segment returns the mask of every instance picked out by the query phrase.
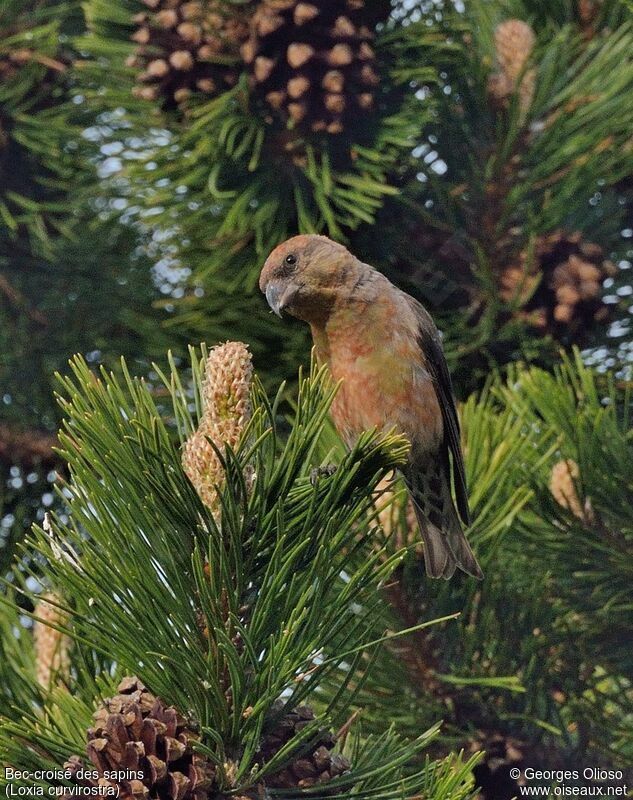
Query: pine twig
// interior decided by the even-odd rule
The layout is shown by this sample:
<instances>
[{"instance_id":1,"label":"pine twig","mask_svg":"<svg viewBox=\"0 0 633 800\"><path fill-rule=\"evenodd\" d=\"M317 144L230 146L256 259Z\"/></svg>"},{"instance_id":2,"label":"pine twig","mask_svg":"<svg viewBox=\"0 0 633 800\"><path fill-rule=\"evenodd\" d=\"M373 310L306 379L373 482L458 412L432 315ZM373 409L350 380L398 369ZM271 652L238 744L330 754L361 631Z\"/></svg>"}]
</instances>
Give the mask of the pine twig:
<instances>
[{"instance_id":1,"label":"pine twig","mask_svg":"<svg viewBox=\"0 0 633 800\"><path fill-rule=\"evenodd\" d=\"M18 465L28 468L36 466L41 466L59 469L62 465L62 459L52 449L58 445L58 437L45 431L35 430L17 430L5 424L0 424L0 463L11 465Z\"/></svg>"},{"instance_id":2,"label":"pine twig","mask_svg":"<svg viewBox=\"0 0 633 800\"><path fill-rule=\"evenodd\" d=\"M48 320L45 315L36 309L31 308L27 300L21 292L13 286L9 280L4 275L0 274L0 293L4 294L11 304L19 310L24 312L29 319L43 326L48 326Z\"/></svg>"},{"instance_id":3,"label":"pine twig","mask_svg":"<svg viewBox=\"0 0 633 800\"><path fill-rule=\"evenodd\" d=\"M435 677L437 670L437 664L428 635L427 630L418 630L401 639L396 645L398 657L403 661L411 680L411 686L420 688L437 696L441 694L444 687ZM384 591L386 598L391 606L407 628L415 626L418 620L407 598L405 589L402 582L401 573L395 573L395 580L386 585Z\"/></svg>"}]
</instances>

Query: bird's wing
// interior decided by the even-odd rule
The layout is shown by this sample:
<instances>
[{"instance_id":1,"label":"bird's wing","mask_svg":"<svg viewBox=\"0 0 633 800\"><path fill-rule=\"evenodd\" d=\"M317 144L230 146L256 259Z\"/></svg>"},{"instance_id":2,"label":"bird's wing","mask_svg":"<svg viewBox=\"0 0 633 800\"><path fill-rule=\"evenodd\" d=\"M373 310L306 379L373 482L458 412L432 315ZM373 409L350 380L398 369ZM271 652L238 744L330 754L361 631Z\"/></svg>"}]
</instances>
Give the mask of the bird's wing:
<instances>
[{"instance_id":1,"label":"bird's wing","mask_svg":"<svg viewBox=\"0 0 633 800\"><path fill-rule=\"evenodd\" d=\"M454 484L458 510L464 524L470 525L470 516L467 487L460 438L460 427L455 404L452 383L443 351L439 333L430 316L423 306L409 297L418 322L418 338L426 366L432 378L442 414L444 431L444 444L446 456L449 450L452 456Z\"/></svg>"}]
</instances>

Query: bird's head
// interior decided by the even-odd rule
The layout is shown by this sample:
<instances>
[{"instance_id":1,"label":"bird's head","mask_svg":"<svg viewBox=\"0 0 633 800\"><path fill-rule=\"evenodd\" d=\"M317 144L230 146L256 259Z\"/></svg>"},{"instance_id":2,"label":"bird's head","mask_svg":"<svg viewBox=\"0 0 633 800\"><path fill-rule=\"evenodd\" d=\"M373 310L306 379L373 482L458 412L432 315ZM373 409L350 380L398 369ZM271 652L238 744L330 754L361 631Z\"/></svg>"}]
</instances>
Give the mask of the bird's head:
<instances>
[{"instance_id":1,"label":"bird's head","mask_svg":"<svg viewBox=\"0 0 633 800\"><path fill-rule=\"evenodd\" d=\"M283 311L309 323L319 323L327 318L336 304L344 294L357 267L357 261L345 247L321 235L299 235L288 240L277 247L268 257L261 272L259 285L273 311L280 316Z\"/></svg>"}]
</instances>

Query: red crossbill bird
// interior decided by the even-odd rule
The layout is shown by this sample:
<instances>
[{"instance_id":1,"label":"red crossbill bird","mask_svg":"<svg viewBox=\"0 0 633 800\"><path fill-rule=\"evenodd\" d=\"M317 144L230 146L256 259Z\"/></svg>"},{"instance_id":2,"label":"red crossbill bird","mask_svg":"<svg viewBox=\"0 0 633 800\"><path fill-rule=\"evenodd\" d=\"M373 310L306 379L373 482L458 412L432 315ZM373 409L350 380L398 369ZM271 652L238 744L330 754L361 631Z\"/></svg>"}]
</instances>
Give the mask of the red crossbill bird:
<instances>
[{"instance_id":1,"label":"red crossbill bird","mask_svg":"<svg viewBox=\"0 0 633 800\"><path fill-rule=\"evenodd\" d=\"M361 432L374 428L385 431L394 429L406 436L411 446L403 474L415 512L424 544L425 567L429 576L449 579L458 568L479 579L483 574L461 528L470 522L467 488L461 447L459 423L450 378L438 331L426 309L375 269L357 259L345 247L319 235L299 235L278 246L265 261L259 283L272 310L279 315L284 311L310 325L318 362L325 363L340 386L330 411L335 425L346 444L350 447Z\"/></svg>"}]
</instances>

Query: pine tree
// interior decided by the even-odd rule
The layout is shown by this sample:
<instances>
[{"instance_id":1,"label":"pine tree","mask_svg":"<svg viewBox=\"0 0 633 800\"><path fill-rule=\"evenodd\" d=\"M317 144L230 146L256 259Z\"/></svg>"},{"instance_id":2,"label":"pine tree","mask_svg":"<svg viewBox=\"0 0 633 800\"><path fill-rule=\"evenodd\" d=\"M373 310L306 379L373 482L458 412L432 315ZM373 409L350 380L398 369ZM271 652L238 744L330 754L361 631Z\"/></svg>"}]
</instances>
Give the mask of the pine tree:
<instances>
[{"instance_id":1,"label":"pine tree","mask_svg":"<svg viewBox=\"0 0 633 800\"><path fill-rule=\"evenodd\" d=\"M171 401L158 407L153 387L124 373L93 375L83 359L73 362L74 377L63 379L64 432L60 436L72 478L65 490L70 514L50 518L30 541L40 567L22 572L20 595L31 598L37 627L52 626L51 637L36 636L33 657L23 642L5 634L3 762L28 771L68 762L70 771L90 765L102 770L139 767L139 749L112 716L134 714L166 721L174 715L179 748L174 772L204 771L218 797L230 787L248 797L262 782L272 793L336 771L332 792L371 791L350 765L405 764L409 791L439 773L457 793L467 794L467 775L473 773L486 797L510 797L518 791L509 769L538 763L547 768L628 764L632 745L628 591L631 557L631 519L613 503L615 485L623 498L631 495L630 390L597 376L576 357L551 374L536 368L517 369L508 382L498 379L463 407L465 454L475 521L469 534L487 576L482 586L465 578L447 583L425 581L417 533L406 524L406 508L392 472L407 452L404 441L368 433L351 453L341 453L326 422L333 391L321 369L300 380L296 412L289 427L279 419L281 393L271 402L251 376L250 358L244 346L231 344L193 355L193 388L183 381L174 365L161 377ZM415 741L440 759L450 750L487 751L487 759L419 766ZM338 729L358 740L339 757L332 750ZM48 587L42 601L28 587L34 579ZM395 722L399 744L384 732ZM395 773L379 769L383 780L396 780ZM4 601L16 619L16 606L10 596ZM374 788L389 797L391 782Z\"/></svg>"},{"instance_id":2,"label":"pine tree","mask_svg":"<svg viewBox=\"0 0 633 800\"><path fill-rule=\"evenodd\" d=\"M125 355L141 360L164 349L169 341L176 347L178 337L162 335L159 323L164 314L150 306L159 294L151 279L152 261L139 250L138 236L128 227L103 222L94 147L88 134L99 115L87 106L78 90L74 69L80 57L74 42L86 23L77 2L11 2L0 8L0 354L1 413L0 418L0 573L5 573L16 545L50 498L55 471L64 467L53 451L59 419L53 397L53 372L64 367L71 353L82 352L96 363Z\"/></svg>"},{"instance_id":3,"label":"pine tree","mask_svg":"<svg viewBox=\"0 0 633 800\"><path fill-rule=\"evenodd\" d=\"M135 196L143 194L155 222L170 231L179 263L191 271L189 290L177 303L177 322L201 336L260 308L255 285L262 260L274 245L296 231L320 231L351 244L353 250L425 300L443 321L452 358L474 377L463 389L477 388L489 364L503 364L522 356L555 362L558 345L611 345L607 332L622 337L628 328L625 294L614 293L624 282L611 257L626 260L627 242L620 236L630 212L632 72L629 59L633 21L628 3L617 0L594 3L493 3L477 0L462 6L443 2L342 4L338 17L329 3L245 3L238 6L243 29L235 25L235 4L212 4L218 52L201 43L206 23L198 19L201 33L191 34L186 66L170 63L163 31L189 26L190 3L95 3L89 15L91 35L81 44L94 55L98 69L82 71L99 89L99 104L125 108L132 129L152 114L157 127L170 130L164 146L145 148L129 169ZM259 353L275 341L283 368L306 343L299 332L276 334L261 323L251 337ZM169 77L150 74L146 55L139 62L138 47L169 65ZM201 74L212 65L231 71L208 91ZM176 104L160 91L170 91L176 77L191 84ZM102 63L106 62L112 79L103 86ZM355 108L366 93L367 109ZM607 87L603 75L618 75ZM186 46L173 36L169 46Z\"/></svg>"},{"instance_id":4,"label":"pine tree","mask_svg":"<svg viewBox=\"0 0 633 800\"><path fill-rule=\"evenodd\" d=\"M633 18L630 0L526 0L297 2L293 0L86 0L81 11L76 3L5 3L0 14L0 162L19 166L0 186L0 384L10 397L0 420L2 575L10 568L0 637L4 761L31 766L81 762L117 703L146 716L149 702L164 719L177 714L175 734L204 742L202 766L187 749L183 770L202 768L215 792L282 792L278 774L311 769L343 756L351 765L333 782L340 794L395 796L402 766L403 796L465 797L471 770L485 798L510 798L519 792L510 767L627 766L633 755L630 638L633 625L627 595L631 577L630 279L633 152ZM424 580L420 546L399 486L388 473L400 445L370 438L347 456L325 422L328 390L321 374L296 382L296 369L310 354L306 330L268 315L256 284L263 259L274 245L298 231L328 233L424 302L439 322L458 393L474 519L469 535L487 576L482 586L459 578L445 586ZM258 383L241 415L247 433L209 413L198 355L190 372L180 361L183 341L238 339L248 342L271 403ZM82 361L64 384L66 428L59 457L50 450L59 416L51 400L51 376L78 349L93 365L122 353L147 383L106 373L96 385ZM35 585L59 603L52 641L74 643L41 686L25 613L43 617ZM17 546L24 529L43 518L54 470L70 481L55 502L51 536L39 531L24 550ZM167 346L176 349L166 390L150 361ZM348 641L338 627L357 588L362 594ZM272 590L293 574L293 591L273 603ZM434 762L462 749L484 759ZM253 764L271 759L265 774L245 777ZM459 619L424 629L421 623L459 613ZM423 768L418 745L428 744L429 763ZM404 628L411 633L362 648ZM287 419L300 387L299 406L291 424ZM262 667L252 654L274 653ZM265 688L250 710L253 686Z\"/></svg>"},{"instance_id":5,"label":"pine tree","mask_svg":"<svg viewBox=\"0 0 633 800\"><path fill-rule=\"evenodd\" d=\"M32 683L45 672L47 680L24 707L11 709L0 727L0 759L13 770L69 770L63 777L17 782L23 785L79 787L110 786L124 797L205 797L315 796L404 797L423 791L427 797L470 797L476 758L420 759L420 755L438 735L437 723L409 737L397 733L386 718L373 720L377 732L366 732L353 707L381 663L380 645L394 643L403 632L392 630L389 609L380 591L406 553L401 548L392 553L374 539L379 482L405 458L407 445L401 438L368 432L332 471L314 459L334 392L322 369L300 378L296 414L285 440L279 435L278 398L270 401L257 381L250 386L250 359L245 347L229 344L201 354L192 351L193 399L174 366L162 377L171 399L164 419L148 386L128 373L93 375L83 359L73 361L73 376L62 379L65 425L60 437L70 471L68 518L53 514L30 541L45 564L42 577L53 589L35 604L36 626L50 626L55 646L36 635ZM204 492L195 478L201 466L214 494ZM231 427L240 433L230 443L219 438ZM419 630L446 620L429 620L414 627ZM62 657L58 657L61 637L69 637ZM21 695L9 682L9 698Z\"/></svg>"}]
</instances>

